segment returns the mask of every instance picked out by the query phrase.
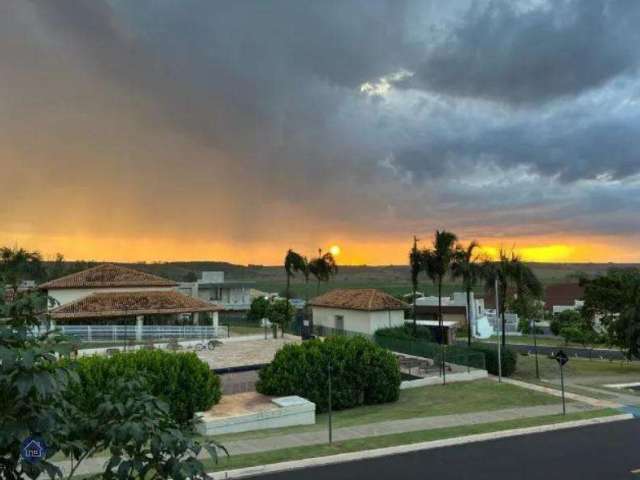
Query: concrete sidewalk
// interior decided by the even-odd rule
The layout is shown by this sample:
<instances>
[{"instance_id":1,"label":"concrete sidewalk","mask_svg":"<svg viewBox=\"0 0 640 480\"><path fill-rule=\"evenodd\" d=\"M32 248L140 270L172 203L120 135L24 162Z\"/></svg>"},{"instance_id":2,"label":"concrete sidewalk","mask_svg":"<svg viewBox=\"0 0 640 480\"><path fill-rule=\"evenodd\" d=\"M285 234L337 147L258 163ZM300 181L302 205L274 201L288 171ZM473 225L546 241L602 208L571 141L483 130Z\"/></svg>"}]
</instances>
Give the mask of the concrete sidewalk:
<instances>
[{"instance_id":1,"label":"concrete sidewalk","mask_svg":"<svg viewBox=\"0 0 640 480\"><path fill-rule=\"evenodd\" d=\"M340 441L400 433L496 422L552 415L561 413L560 404L540 406L513 408L499 410L414 418L365 424L333 429L333 441ZM224 446L228 449L230 455L248 454L295 447L323 444L328 441L328 434L326 429L314 431L224 442ZM78 475L100 472L106 459L97 457L84 461L77 471ZM570 403L566 406L568 413L595 409L591 405L580 403ZM57 463L64 471L70 467L69 461ZM209 456L202 451L201 458L205 459Z\"/></svg>"}]
</instances>

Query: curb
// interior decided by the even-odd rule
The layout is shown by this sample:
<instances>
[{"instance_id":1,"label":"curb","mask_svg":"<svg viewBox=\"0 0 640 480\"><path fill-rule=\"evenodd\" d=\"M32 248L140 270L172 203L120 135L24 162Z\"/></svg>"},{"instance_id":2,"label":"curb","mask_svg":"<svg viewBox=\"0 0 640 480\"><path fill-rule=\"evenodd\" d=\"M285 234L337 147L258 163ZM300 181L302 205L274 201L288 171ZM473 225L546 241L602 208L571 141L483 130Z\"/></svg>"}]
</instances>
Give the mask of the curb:
<instances>
[{"instance_id":1,"label":"curb","mask_svg":"<svg viewBox=\"0 0 640 480\"><path fill-rule=\"evenodd\" d=\"M209 473L216 479L234 479L247 478L272 473L291 471L305 468L323 466L399 454L467 444L531 434L602 424L633 419L633 415L628 413L618 415L552 424L471 435L404 445L325 456L277 463L215 472Z\"/></svg>"}]
</instances>

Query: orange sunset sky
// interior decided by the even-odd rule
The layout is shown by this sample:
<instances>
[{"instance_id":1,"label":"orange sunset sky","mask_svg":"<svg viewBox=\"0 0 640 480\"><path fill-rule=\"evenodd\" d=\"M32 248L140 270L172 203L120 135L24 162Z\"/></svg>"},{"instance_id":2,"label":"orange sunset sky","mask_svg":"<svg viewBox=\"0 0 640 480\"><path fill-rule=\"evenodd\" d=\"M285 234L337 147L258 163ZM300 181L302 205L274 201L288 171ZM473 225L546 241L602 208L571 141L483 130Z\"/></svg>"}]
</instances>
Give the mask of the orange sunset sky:
<instances>
[{"instance_id":1,"label":"orange sunset sky","mask_svg":"<svg viewBox=\"0 0 640 480\"><path fill-rule=\"evenodd\" d=\"M476 239L489 256L501 247L518 251L525 260L544 262L640 262L640 49L628 47L640 44L640 2L546 2L395 1L379 0L332 2L197 1L164 2L97 0L83 2L3 0L0 4L0 94L0 244L39 250L47 258L125 261L215 260L246 264L280 264L288 247L310 256L337 244L340 264L405 264L415 234L426 248L436 228L455 232L463 243Z\"/></svg>"}]
</instances>

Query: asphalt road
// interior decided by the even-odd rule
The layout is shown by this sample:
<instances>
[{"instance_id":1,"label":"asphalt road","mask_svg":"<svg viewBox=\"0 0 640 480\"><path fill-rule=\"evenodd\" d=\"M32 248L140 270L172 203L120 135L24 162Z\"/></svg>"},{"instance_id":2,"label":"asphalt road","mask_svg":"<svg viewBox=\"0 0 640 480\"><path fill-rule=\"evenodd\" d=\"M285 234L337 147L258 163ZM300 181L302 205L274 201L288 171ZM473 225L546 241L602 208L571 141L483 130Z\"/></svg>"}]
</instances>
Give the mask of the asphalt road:
<instances>
[{"instance_id":1,"label":"asphalt road","mask_svg":"<svg viewBox=\"0 0 640 480\"><path fill-rule=\"evenodd\" d=\"M594 426L543 433L384 457L294 471L258 476L259 480L345 480L349 479L366 480L459 480L464 479L485 480L599 480L640 479L640 475L631 474L631 470L640 469L640 420L630 420Z\"/></svg>"}]
</instances>

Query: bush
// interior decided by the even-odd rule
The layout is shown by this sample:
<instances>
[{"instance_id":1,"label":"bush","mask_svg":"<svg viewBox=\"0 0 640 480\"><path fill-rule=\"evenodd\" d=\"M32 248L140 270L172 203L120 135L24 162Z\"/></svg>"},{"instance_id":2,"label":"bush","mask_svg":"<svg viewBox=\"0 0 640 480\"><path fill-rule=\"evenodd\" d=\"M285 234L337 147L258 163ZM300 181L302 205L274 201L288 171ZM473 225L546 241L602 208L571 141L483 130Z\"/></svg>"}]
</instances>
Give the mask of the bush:
<instances>
[{"instance_id":1,"label":"bush","mask_svg":"<svg viewBox=\"0 0 640 480\"><path fill-rule=\"evenodd\" d=\"M277 396L296 395L304 397L316 404L317 411L322 412L328 410L328 366L331 361L332 387L332 408L337 410L351 408L361 405L377 404L395 401L399 398L400 374L397 358L390 352L376 345L363 337L331 337L325 340L310 340L298 345L287 345L278 351L273 361L259 372L259 380L256 387L260 393Z\"/></svg>"},{"instance_id":2,"label":"bush","mask_svg":"<svg viewBox=\"0 0 640 480\"><path fill-rule=\"evenodd\" d=\"M483 353L485 356L485 362L487 371L491 374L498 375L498 354L496 346L489 344L474 343L471 347L472 350ZM502 347L501 352L502 376L509 377L514 373L517 363L517 356L513 349L506 347Z\"/></svg>"},{"instance_id":3,"label":"bush","mask_svg":"<svg viewBox=\"0 0 640 480\"><path fill-rule=\"evenodd\" d=\"M71 387L70 394L74 401L80 399L86 409L96 408L101 394L109 390L115 379L142 379L149 393L165 401L169 406L170 415L180 424L185 425L191 422L195 412L207 410L219 401L221 394L219 377L211 371L208 365L200 360L195 353L174 353L158 350L139 350L134 352L117 354L111 357L99 356L84 357L77 360L77 371L80 381Z\"/></svg>"}]
</instances>

